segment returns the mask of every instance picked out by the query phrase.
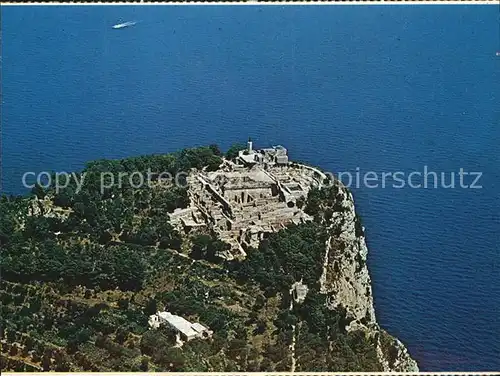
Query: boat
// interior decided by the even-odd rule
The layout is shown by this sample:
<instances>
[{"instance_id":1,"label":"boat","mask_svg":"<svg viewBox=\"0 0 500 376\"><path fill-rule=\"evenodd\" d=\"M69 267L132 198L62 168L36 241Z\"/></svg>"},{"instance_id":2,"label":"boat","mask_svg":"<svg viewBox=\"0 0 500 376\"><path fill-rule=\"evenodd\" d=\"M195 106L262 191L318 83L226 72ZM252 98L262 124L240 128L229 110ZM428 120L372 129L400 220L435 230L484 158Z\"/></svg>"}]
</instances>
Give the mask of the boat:
<instances>
[{"instance_id":1,"label":"boat","mask_svg":"<svg viewBox=\"0 0 500 376\"><path fill-rule=\"evenodd\" d=\"M115 29L119 29L135 25L138 22L134 21L129 21L127 22L121 23L113 25L112 28Z\"/></svg>"},{"instance_id":2,"label":"boat","mask_svg":"<svg viewBox=\"0 0 500 376\"><path fill-rule=\"evenodd\" d=\"M496 51L496 56L499 57L500 57L500 51L498 51L497 53Z\"/></svg>"}]
</instances>

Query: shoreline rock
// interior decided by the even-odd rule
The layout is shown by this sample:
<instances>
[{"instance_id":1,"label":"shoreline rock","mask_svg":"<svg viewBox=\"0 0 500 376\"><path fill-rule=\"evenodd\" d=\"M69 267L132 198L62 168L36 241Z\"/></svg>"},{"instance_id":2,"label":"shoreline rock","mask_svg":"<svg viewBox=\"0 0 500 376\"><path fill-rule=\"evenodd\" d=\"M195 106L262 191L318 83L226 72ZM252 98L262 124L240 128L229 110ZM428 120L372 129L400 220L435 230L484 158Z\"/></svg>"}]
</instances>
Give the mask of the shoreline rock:
<instances>
[{"instance_id":1,"label":"shoreline rock","mask_svg":"<svg viewBox=\"0 0 500 376\"><path fill-rule=\"evenodd\" d=\"M416 361L412 359L407 349L400 340L392 336L380 327L376 320L370 274L366 263L368 251L366 244L364 233L356 213L353 195L346 187L340 184L339 191L343 199L339 204L343 210L334 212L327 226L331 234L325 257L324 271L321 280L321 290L329 296L329 307L333 309L341 304L353 320L346 328L349 331L362 331L375 340L377 345L377 355L384 371L415 372L419 371Z\"/></svg>"}]
</instances>

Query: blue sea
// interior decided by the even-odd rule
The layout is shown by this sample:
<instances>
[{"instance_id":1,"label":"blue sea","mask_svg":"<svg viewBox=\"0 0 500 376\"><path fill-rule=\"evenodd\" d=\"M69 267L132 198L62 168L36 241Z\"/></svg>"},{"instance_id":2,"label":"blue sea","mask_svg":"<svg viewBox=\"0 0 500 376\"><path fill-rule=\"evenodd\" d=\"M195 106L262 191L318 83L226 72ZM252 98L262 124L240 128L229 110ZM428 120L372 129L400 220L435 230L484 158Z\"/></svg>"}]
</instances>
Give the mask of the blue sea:
<instances>
[{"instance_id":1,"label":"blue sea","mask_svg":"<svg viewBox=\"0 0 500 376\"><path fill-rule=\"evenodd\" d=\"M225 149L252 136L255 146L285 145L292 159L305 161L331 172L401 172L408 175L413 171L445 172L447 185L455 172L457 188L393 188L389 179L386 188L352 187L366 230L377 317L381 325L403 341L423 371L500 371L500 73L499 6L435 5L383 5L375 6L191 6L2 7L2 180L5 193L24 193L21 178L24 172L80 170L88 160L170 152L186 147L216 143ZM480 189L459 187L459 169L468 172L481 172ZM136 26L114 31L111 25L128 20L140 21ZM470 185L474 179L465 177L464 184Z\"/></svg>"}]
</instances>

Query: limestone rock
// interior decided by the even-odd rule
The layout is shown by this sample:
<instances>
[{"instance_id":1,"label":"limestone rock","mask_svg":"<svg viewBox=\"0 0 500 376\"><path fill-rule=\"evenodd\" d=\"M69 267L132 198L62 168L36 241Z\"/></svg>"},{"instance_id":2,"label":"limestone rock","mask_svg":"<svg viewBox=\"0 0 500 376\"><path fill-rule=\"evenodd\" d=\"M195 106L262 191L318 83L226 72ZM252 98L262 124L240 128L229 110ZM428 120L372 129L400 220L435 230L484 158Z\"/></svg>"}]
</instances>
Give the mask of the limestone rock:
<instances>
[{"instance_id":1,"label":"limestone rock","mask_svg":"<svg viewBox=\"0 0 500 376\"><path fill-rule=\"evenodd\" d=\"M349 331L363 330L373 338L377 338L377 354L384 371L418 372L417 363L410 356L405 346L398 340L379 327L376 321L372 292L371 281L366 263L366 259L368 251L363 233L364 229L359 230L360 226L356 215L353 195L342 185L340 189L343 199L338 206L341 210L336 211L327 225L331 234L327 247L323 274L320 281L322 292L329 295L329 305L332 309L341 305L346 309L347 314L354 320L345 328Z\"/></svg>"}]
</instances>

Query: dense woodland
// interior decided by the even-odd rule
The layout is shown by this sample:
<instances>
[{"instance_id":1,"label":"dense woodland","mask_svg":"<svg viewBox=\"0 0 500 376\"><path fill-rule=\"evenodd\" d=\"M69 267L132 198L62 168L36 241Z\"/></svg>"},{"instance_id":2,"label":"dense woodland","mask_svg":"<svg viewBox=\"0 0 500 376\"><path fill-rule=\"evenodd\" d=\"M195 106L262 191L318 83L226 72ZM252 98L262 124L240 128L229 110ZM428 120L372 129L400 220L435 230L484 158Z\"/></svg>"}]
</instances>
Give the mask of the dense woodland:
<instances>
[{"instance_id":1,"label":"dense woodland","mask_svg":"<svg viewBox=\"0 0 500 376\"><path fill-rule=\"evenodd\" d=\"M318 281L321 274L327 234L322 222L340 208L336 206L337 189L313 190L304 204L307 211L315 215L316 220L308 224L291 227L271 235L256 249L247 249L248 257L243 261L226 262L216 255L229 246L209 233L183 236L170 225L168 212L188 205L187 190L159 184L136 189L127 184L100 192L100 172L168 171L173 174L193 168L218 169L222 154L216 145L165 155L155 155L115 161L103 160L89 163L81 173L86 173L84 188L78 193L75 184L60 192L36 186L28 197L0 197L1 305L2 370L27 371L39 370L74 371L290 371L292 363L291 345L295 337L295 371L360 371L379 370L374 343L361 332L347 333L344 328L349 321L343 308L333 311L326 308L326 296L319 293ZM164 309L207 326L215 332L211 340L194 340L175 348L174 334L170 329L149 330L147 323L148 315ZM290 285L302 279L310 288L306 300L290 309ZM228 151L228 158L234 154L236 147Z\"/></svg>"}]
</instances>

